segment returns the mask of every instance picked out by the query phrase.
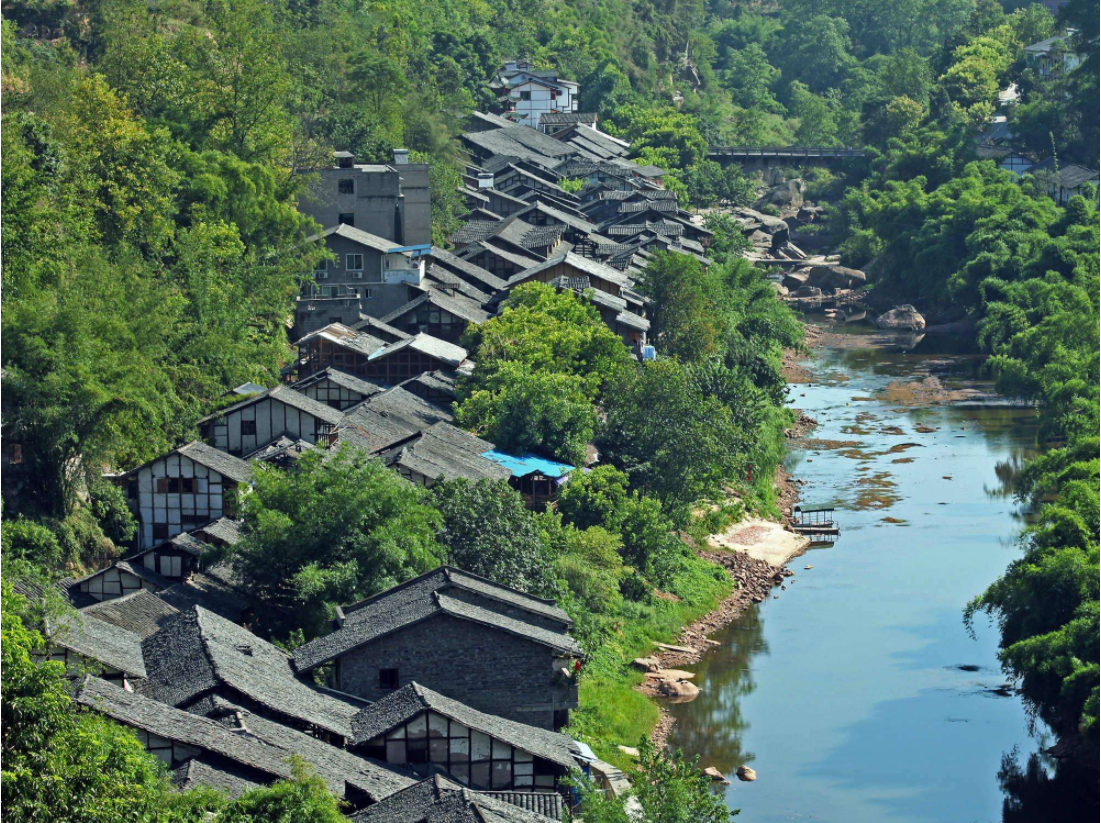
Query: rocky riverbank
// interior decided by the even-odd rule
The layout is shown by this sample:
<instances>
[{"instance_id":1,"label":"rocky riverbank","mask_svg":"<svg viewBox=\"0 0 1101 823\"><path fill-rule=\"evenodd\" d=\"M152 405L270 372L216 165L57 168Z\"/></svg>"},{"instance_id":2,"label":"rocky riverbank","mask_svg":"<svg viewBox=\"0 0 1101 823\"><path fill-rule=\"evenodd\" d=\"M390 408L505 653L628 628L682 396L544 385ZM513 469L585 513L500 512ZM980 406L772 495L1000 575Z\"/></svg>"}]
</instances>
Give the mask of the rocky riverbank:
<instances>
[{"instance_id":1,"label":"rocky riverbank","mask_svg":"<svg viewBox=\"0 0 1101 823\"><path fill-rule=\"evenodd\" d=\"M676 644L659 648L653 655L661 669L672 669L698 662L706 650L715 643L708 636L736 620L750 605L761 602L772 595L774 587L781 586L786 578L794 576L792 571L754 558L742 551L707 548L700 552L701 556L723 567L735 582L735 589L716 609L683 630ZM660 721L651 733L651 739L658 746L664 746L673 724L672 716L663 708ZM651 697L659 697L660 679L648 678L638 689Z\"/></svg>"}]
</instances>

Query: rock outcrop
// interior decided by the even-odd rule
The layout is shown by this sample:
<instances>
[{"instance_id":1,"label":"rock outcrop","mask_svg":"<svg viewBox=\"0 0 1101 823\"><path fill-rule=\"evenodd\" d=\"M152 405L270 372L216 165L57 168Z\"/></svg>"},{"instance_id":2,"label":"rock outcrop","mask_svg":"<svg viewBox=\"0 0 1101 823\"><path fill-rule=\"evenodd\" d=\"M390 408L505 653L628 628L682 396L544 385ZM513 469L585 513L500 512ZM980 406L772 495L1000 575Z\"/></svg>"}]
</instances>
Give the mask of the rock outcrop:
<instances>
[{"instance_id":1,"label":"rock outcrop","mask_svg":"<svg viewBox=\"0 0 1101 823\"><path fill-rule=\"evenodd\" d=\"M926 323L924 318L911 304L903 304L894 308L877 318L876 324L879 328L887 330L917 332L924 330Z\"/></svg>"}]
</instances>

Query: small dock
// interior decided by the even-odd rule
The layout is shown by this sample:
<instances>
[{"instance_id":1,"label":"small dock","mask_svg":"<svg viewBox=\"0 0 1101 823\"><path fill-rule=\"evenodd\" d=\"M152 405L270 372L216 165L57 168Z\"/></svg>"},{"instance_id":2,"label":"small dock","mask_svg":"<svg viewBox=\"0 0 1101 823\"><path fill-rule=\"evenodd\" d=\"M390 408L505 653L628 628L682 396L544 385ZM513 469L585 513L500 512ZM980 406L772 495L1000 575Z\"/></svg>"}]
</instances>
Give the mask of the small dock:
<instances>
[{"instance_id":1,"label":"small dock","mask_svg":"<svg viewBox=\"0 0 1101 823\"><path fill-rule=\"evenodd\" d=\"M840 534L840 528L835 518L835 510L833 506L804 506L796 505L792 511L792 529L798 534L810 539L812 543L834 543Z\"/></svg>"}]
</instances>

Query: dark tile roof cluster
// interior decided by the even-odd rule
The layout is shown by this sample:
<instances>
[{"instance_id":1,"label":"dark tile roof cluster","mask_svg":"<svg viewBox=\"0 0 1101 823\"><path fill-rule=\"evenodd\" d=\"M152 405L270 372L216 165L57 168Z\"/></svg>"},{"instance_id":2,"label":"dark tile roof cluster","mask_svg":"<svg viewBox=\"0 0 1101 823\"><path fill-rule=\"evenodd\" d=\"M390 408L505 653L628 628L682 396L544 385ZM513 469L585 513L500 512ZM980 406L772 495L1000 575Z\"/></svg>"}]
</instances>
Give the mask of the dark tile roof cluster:
<instances>
[{"instance_id":1,"label":"dark tile roof cluster","mask_svg":"<svg viewBox=\"0 0 1101 823\"><path fill-rule=\"evenodd\" d=\"M577 750L573 741L566 735L481 712L419 684L412 683L361 709L353 720L354 744L360 745L384 734L399 725L426 711L430 710L528 753L570 769L577 766L575 755Z\"/></svg>"},{"instance_id":2,"label":"dark tile roof cluster","mask_svg":"<svg viewBox=\"0 0 1101 823\"><path fill-rule=\"evenodd\" d=\"M292 384L292 388L302 391L323 382L327 382L360 395L365 398L381 392L383 388L377 384L363 379L334 367L327 367L299 380Z\"/></svg>"},{"instance_id":3,"label":"dark tile roof cluster","mask_svg":"<svg viewBox=\"0 0 1101 823\"><path fill-rule=\"evenodd\" d=\"M482 456L487 451L492 449L493 445L447 423L440 422L378 453L379 457L388 467L413 472L435 480L451 480L461 478L472 480L506 480L511 476L509 471Z\"/></svg>"},{"instance_id":4,"label":"dark tile roof cluster","mask_svg":"<svg viewBox=\"0 0 1101 823\"><path fill-rule=\"evenodd\" d=\"M154 699L122 689L98 678L84 677L72 696L77 704L105 715L123 724L196 749L244 771L246 779L266 783L292 777L290 759L295 754L306 761L339 798L346 798L350 787L377 801L413 784L414 780L393 768L355 755L298 731L243 711L239 712L240 723L235 728L180 710Z\"/></svg>"},{"instance_id":5,"label":"dark tile roof cluster","mask_svg":"<svg viewBox=\"0 0 1101 823\"><path fill-rule=\"evenodd\" d=\"M264 785L244 773L244 769L234 768L232 764L219 762L210 756L198 756L187 761L171 771L169 775L173 785L179 792L201 787L212 788L223 792L232 798L236 798L248 791Z\"/></svg>"},{"instance_id":6,"label":"dark tile roof cluster","mask_svg":"<svg viewBox=\"0 0 1101 823\"><path fill-rule=\"evenodd\" d=\"M179 612L159 596L147 590L141 590L121 597L96 603L80 610L83 615L108 623L134 634L139 638L139 652L141 640L158 631L166 619Z\"/></svg>"},{"instance_id":7,"label":"dark tile roof cluster","mask_svg":"<svg viewBox=\"0 0 1101 823\"><path fill-rule=\"evenodd\" d=\"M348 703L319 692L296 677L289 655L232 622L200 607L193 607L165 621L160 631L144 640L141 645L146 663L147 677L141 688L142 694L173 706L184 707L213 690L228 688L272 712L292 718L302 723L345 738L350 737L350 723L357 709Z\"/></svg>"},{"instance_id":8,"label":"dark tile roof cluster","mask_svg":"<svg viewBox=\"0 0 1101 823\"><path fill-rule=\"evenodd\" d=\"M352 815L351 820L355 823L548 823L552 820L562 820L561 797L556 793L518 792L482 792L472 791L445 777L437 775L426 779Z\"/></svg>"},{"instance_id":9,"label":"dark tile roof cluster","mask_svg":"<svg viewBox=\"0 0 1101 823\"><path fill-rule=\"evenodd\" d=\"M572 655L581 655L580 647L566 631L571 624L569 616L552 602L508 588L452 567L443 566L373 597L345 608L338 613L338 628L329 634L315 639L295 650L294 661L298 672L308 671L363 644L435 615L445 614L499 628Z\"/></svg>"},{"instance_id":10,"label":"dark tile roof cluster","mask_svg":"<svg viewBox=\"0 0 1101 823\"><path fill-rule=\"evenodd\" d=\"M134 678L145 678L147 674L141 650L142 636L112 623L77 611L67 613L46 620L46 633L52 643L69 650L86 659L95 661Z\"/></svg>"},{"instance_id":11,"label":"dark tile roof cluster","mask_svg":"<svg viewBox=\"0 0 1101 823\"><path fill-rule=\"evenodd\" d=\"M541 125L570 125L579 123L592 124L596 122L597 115L594 113L565 112L555 111L541 113L539 121Z\"/></svg>"}]
</instances>

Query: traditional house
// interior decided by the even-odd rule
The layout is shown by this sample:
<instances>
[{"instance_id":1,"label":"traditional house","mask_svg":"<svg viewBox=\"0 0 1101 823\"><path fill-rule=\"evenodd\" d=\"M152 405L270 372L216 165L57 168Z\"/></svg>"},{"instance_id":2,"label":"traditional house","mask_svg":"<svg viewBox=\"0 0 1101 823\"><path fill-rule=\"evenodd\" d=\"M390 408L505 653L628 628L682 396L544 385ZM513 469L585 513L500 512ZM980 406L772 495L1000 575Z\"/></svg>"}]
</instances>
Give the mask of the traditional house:
<instances>
[{"instance_id":1,"label":"traditional house","mask_svg":"<svg viewBox=\"0 0 1101 823\"><path fill-rule=\"evenodd\" d=\"M468 325L484 323L490 316L481 303L458 294L449 294L435 289L419 296L382 319L411 334L424 333L432 337L457 345Z\"/></svg>"},{"instance_id":2,"label":"traditional house","mask_svg":"<svg viewBox=\"0 0 1101 823\"><path fill-rule=\"evenodd\" d=\"M484 713L414 682L361 709L352 722L355 734L352 750L371 758L426 775L439 770L461 785L483 790L553 792L558 788L558 781L578 766L576 746L569 736Z\"/></svg>"},{"instance_id":3,"label":"traditional house","mask_svg":"<svg viewBox=\"0 0 1101 823\"><path fill-rule=\"evenodd\" d=\"M564 131L572 126L584 125L595 130L598 118L597 113L587 113L559 111L541 113L539 120L539 127L545 134L554 135Z\"/></svg>"},{"instance_id":4,"label":"traditional house","mask_svg":"<svg viewBox=\"0 0 1101 823\"><path fill-rule=\"evenodd\" d=\"M326 692L297 679L289 655L243 628L199 606L195 606L165 620L160 630L141 642L147 676L140 689L142 694L194 714L216 718L222 713L213 700L217 697L262 716L341 746L352 737L351 720L364 702Z\"/></svg>"},{"instance_id":5,"label":"traditional house","mask_svg":"<svg viewBox=\"0 0 1101 823\"><path fill-rule=\"evenodd\" d=\"M342 418L341 413L331 407L286 386L280 386L261 393L209 416L198 422L204 439L216 448L233 455L249 454L283 435L310 443L327 442L333 428Z\"/></svg>"},{"instance_id":6,"label":"traditional house","mask_svg":"<svg viewBox=\"0 0 1101 823\"><path fill-rule=\"evenodd\" d=\"M338 798L348 803L352 810L361 809L417 782L385 764L372 762L292 729L238 708L220 722L182 711L162 702L123 689L96 677L85 677L72 699L79 706L106 716L134 730L143 747L166 763L178 785L189 780L211 780L203 785L230 786L264 785L293 777L293 756L303 759ZM178 771L197 759L205 768L181 777Z\"/></svg>"},{"instance_id":7,"label":"traditional house","mask_svg":"<svg viewBox=\"0 0 1101 823\"><path fill-rule=\"evenodd\" d=\"M128 690L133 690L134 684L147 676L141 650L142 638L137 634L83 612L68 612L55 618L48 618L45 623L45 634L47 639L49 659L63 663L69 676L78 677L88 673L89 669L96 670L102 678Z\"/></svg>"},{"instance_id":8,"label":"traditional house","mask_svg":"<svg viewBox=\"0 0 1101 823\"><path fill-rule=\"evenodd\" d=\"M298 374L299 379L331 367L367 381L393 386L419 374L440 369L455 369L466 362L466 349L427 334L419 333L393 343L386 343L368 332L358 332L340 324L332 324L299 340L297 344L299 351Z\"/></svg>"},{"instance_id":9,"label":"traditional house","mask_svg":"<svg viewBox=\"0 0 1101 823\"><path fill-rule=\"evenodd\" d=\"M123 474L120 479L139 524L137 542L138 548L148 548L234 511L235 488L249 479L251 470L248 464L234 456L196 440Z\"/></svg>"},{"instance_id":10,"label":"traditional house","mask_svg":"<svg viewBox=\"0 0 1101 823\"><path fill-rule=\"evenodd\" d=\"M384 464L418 486L430 487L440 480L466 479L475 482L483 480L509 480L510 471L482 455L492 448L492 444L445 422L439 422L376 453Z\"/></svg>"},{"instance_id":11,"label":"traditional house","mask_svg":"<svg viewBox=\"0 0 1101 823\"><path fill-rule=\"evenodd\" d=\"M174 582L139 564L123 560L119 560L103 569L72 581L71 588L75 591L85 595L96 601L110 600L145 590L155 594L169 588Z\"/></svg>"},{"instance_id":12,"label":"traditional house","mask_svg":"<svg viewBox=\"0 0 1101 823\"><path fill-rule=\"evenodd\" d=\"M139 638L139 653L141 640L158 631L166 619L178 613L177 610L151 591L143 589L118 598L102 601L80 609L80 613L90 618L111 624L135 635Z\"/></svg>"},{"instance_id":13,"label":"traditional house","mask_svg":"<svg viewBox=\"0 0 1101 823\"><path fill-rule=\"evenodd\" d=\"M509 484L520 493L527 507L535 511L544 511L556 503L560 487L566 483L575 467L529 453L518 456L490 449L482 455L508 471L510 475Z\"/></svg>"},{"instance_id":14,"label":"traditional house","mask_svg":"<svg viewBox=\"0 0 1101 823\"><path fill-rule=\"evenodd\" d=\"M293 383L291 387L305 395L336 410L343 411L384 390L381 386L367 381L332 367L327 367Z\"/></svg>"},{"instance_id":15,"label":"traditional house","mask_svg":"<svg viewBox=\"0 0 1101 823\"><path fill-rule=\"evenodd\" d=\"M490 88L499 93L499 102L508 119L538 129L543 115L553 112L577 112L579 88L577 83L560 79L555 70L539 70L528 60L506 60L490 83Z\"/></svg>"},{"instance_id":16,"label":"traditional house","mask_svg":"<svg viewBox=\"0 0 1101 823\"><path fill-rule=\"evenodd\" d=\"M473 791L449 779L437 774L395 794L351 816L352 823L400 823L405 820L420 823L487 823L546 823L563 820L563 804L561 795L555 792L508 791Z\"/></svg>"},{"instance_id":17,"label":"traditional house","mask_svg":"<svg viewBox=\"0 0 1101 823\"><path fill-rule=\"evenodd\" d=\"M1029 167L1026 173L1036 177L1052 199L1059 205L1065 205L1073 196L1080 195L1096 200L1098 195L1099 177L1098 170L1072 164L1059 164L1055 158L1049 157Z\"/></svg>"},{"instance_id":18,"label":"traditional house","mask_svg":"<svg viewBox=\"0 0 1101 823\"><path fill-rule=\"evenodd\" d=\"M1082 63L1083 56L1077 53L1071 35L1057 35L1025 47L1024 51L1026 67L1035 71L1040 77L1049 78L1061 76L1074 70Z\"/></svg>"},{"instance_id":19,"label":"traditional house","mask_svg":"<svg viewBox=\"0 0 1101 823\"><path fill-rule=\"evenodd\" d=\"M568 710L577 706L577 685L571 674L582 653L577 643L567 632L573 621L551 601L535 597L453 568L444 566L354 605L337 610L333 631L294 650L296 670L303 675L331 662L333 687L374 701L415 681L481 711L548 729L560 728L568 723Z\"/></svg>"}]
</instances>

